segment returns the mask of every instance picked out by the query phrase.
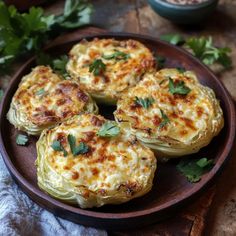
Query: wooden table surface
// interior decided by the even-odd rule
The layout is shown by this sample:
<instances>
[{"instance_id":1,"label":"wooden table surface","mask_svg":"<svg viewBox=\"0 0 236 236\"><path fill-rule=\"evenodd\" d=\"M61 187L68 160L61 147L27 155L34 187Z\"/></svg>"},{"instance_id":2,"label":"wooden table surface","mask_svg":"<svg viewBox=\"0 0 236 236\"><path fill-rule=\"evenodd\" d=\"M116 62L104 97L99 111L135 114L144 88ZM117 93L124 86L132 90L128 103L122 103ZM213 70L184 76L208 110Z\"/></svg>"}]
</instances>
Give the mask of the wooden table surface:
<instances>
[{"instance_id":1,"label":"wooden table surface","mask_svg":"<svg viewBox=\"0 0 236 236\"><path fill-rule=\"evenodd\" d=\"M92 18L92 24L106 29L112 31L123 31L146 34L155 37L168 33L180 33L186 36L196 35L197 36L206 36L211 35L214 41L217 45L230 47L232 49L233 69L229 71L222 71L217 68L213 68L218 77L222 81L233 97L236 101L236 0L220 0L217 11L201 26L195 27L190 26L186 27L177 26L162 18L155 13L148 5L146 0L96 0L91 1L95 7L95 11ZM236 149L231 160L227 165L222 175L217 182L216 192L209 215L207 218L206 235L222 236L223 235L231 236L236 235ZM47 6L48 12L60 12L65 1L58 1L52 5ZM1 81L1 87L6 87L8 83L8 77Z\"/></svg>"}]
</instances>

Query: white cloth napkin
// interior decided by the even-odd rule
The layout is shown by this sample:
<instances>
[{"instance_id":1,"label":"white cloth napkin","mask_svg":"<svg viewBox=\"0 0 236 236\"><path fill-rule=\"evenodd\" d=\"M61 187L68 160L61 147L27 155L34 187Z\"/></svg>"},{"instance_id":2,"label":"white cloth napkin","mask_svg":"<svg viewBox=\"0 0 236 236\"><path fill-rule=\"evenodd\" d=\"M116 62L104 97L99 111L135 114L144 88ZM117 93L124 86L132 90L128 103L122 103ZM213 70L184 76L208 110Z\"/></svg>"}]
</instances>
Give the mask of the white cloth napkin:
<instances>
[{"instance_id":1,"label":"white cloth napkin","mask_svg":"<svg viewBox=\"0 0 236 236\"><path fill-rule=\"evenodd\" d=\"M86 227L67 221L55 216L37 205L26 196L13 181L0 155L0 235L8 236L37 236L41 235L46 236L73 236L75 235L90 236L94 235L99 236L107 235L106 231L99 230L92 228Z\"/></svg>"}]
</instances>

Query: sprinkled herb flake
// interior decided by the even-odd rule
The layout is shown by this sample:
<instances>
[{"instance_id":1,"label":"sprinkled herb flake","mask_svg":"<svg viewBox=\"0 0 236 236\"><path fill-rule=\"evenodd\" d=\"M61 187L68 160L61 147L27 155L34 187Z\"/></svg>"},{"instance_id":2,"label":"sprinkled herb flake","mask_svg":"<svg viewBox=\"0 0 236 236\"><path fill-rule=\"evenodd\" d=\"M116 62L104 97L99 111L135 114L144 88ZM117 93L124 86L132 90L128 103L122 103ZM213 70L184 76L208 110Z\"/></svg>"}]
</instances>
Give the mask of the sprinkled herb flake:
<instances>
[{"instance_id":1,"label":"sprinkled herb flake","mask_svg":"<svg viewBox=\"0 0 236 236\"><path fill-rule=\"evenodd\" d=\"M130 58L130 55L126 53L120 51L116 51L112 54L108 55L103 55L102 57L107 60L115 59L116 60L126 60Z\"/></svg>"},{"instance_id":2,"label":"sprinkled herb flake","mask_svg":"<svg viewBox=\"0 0 236 236\"><path fill-rule=\"evenodd\" d=\"M179 67L181 66L175 68L179 71L178 72L182 73L186 72L186 69L183 67Z\"/></svg>"},{"instance_id":3,"label":"sprinkled herb flake","mask_svg":"<svg viewBox=\"0 0 236 236\"><path fill-rule=\"evenodd\" d=\"M45 90L46 89L42 88L40 89L37 91L36 91L35 95L40 96L41 96L45 94Z\"/></svg>"},{"instance_id":4,"label":"sprinkled herb flake","mask_svg":"<svg viewBox=\"0 0 236 236\"><path fill-rule=\"evenodd\" d=\"M28 143L28 136L23 134L18 134L16 138L16 141L17 145L24 146Z\"/></svg>"},{"instance_id":5,"label":"sprinkled herb flake","mask_svg":"<svg viewBox=\"0 0 236 236\"><path fill-rule=\"evenodd\" d=\"M60 142L61 141L55 140L54 140L51 146L53 149L53 150L58 151L62 151L65 158L68 154L68 153Z\"/></svg>"},{"instance_id":6,"label":"sprinkled herb flake","mask_svg":"<svg viewBox=\"0 0 236 236\"><path fill-rule=\"evenodd\" d=\"M162 56L157 55L155 58L156 60L156 64L158 69L162 69L164 67L166 60L166 58Z\"/></svg>"},{"instance_id":7,"label":"sprinkled herb flake","mask_svg":"<svg viewBox=\"0 0 236 236\"><path fill-rule=\"evenodd\" d=\"M70 146L71 151L74 157L75 156L76 156L80 154L84 154L88 152L89 150L89 148L87 144L83 142L80 142L78 146L76 146L76 140L75 136L74 136L70 134L69 134L67 138L68 140L68 142Z\"/></svg>"},{"instance_id":8,"label":"sprinkled herb flake","mask_svg":"<svg viewBox=\"0 0 236 236\"><path fill-rule=\"evenodd\" d=\"M185 85L184 81L179 81L178 83L174 84L174 82L170 77L169 80L169 92L173 94L187 95L191 90L190 88Z\"/></svg>"},{"instance_id":9,"label":"sprinkled herb flake","mask_svg":"<svg viewBox=\"0 0 236 236\"><path fill-rule=\"evenodd\" d=\"M113 137L119 134L120 130L120 128L118 127L116 122L110 121L106 121L108 122L105 122L97 133L98 136L103 137Z\"/></svg>"},{"instance_id":10,"label":"sprinkled herb flake","mask_svg":"<svg viewBox=\"0 0 236 236\"><path fill-rule=\"evenodd\" d=\"M147 98L143 98L135 97L135 103L139 105L140 105L146 109L147 109L154 103L154 99L152 97L148 98L147 96Z\"/></svg>"},{"instance_id":11,"label":"sprinkled herb flake","mask_svg":"<svg viewBox=\"0 0 236 236\"><path fill-rule=\"evenodd\" d=\"M170 123L170 119L168 117L163 111L164 110L160 110L162 118L162 121L159 126L159 129L161 129L169 123Z\"/></svg>"},{"instance_id":12,"label":"sprinkled herb flake","mask_svg":"<svg viewBox=\"0 0 236 236\"><path fill-rule=\"evenodd\" d=\"M101 59L97 59L93 61L94 62L90 64L89 67L89 72L94 72L92 73L96 76L98 76L105 72L106 68L106 66Z\"/></svg>"}]
</instances>

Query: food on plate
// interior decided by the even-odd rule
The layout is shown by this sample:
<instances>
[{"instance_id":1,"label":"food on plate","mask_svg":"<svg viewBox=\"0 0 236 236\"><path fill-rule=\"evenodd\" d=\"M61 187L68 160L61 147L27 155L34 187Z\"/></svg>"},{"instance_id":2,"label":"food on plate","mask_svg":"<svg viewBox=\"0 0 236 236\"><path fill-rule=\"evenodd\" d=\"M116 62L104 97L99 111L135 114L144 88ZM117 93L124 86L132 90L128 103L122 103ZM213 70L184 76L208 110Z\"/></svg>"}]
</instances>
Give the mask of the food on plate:
<instances>
[{"instance_id":1,"label":"food on plate","mask_svg":"<svg viewBox=\"0 0 236 236\"><path fill-rule=\"evenodd\" d=\"M97 102L114 105L123 92L132 87L139 81L143 73L154 68L155 62L153 55L148 48L138 41L132 39L119 41L114 39L95 39L91 41L83 40L74 46L69 53L69 61L67 65L67 70L71 77L79 81L83 89L89 93Z\"/></svg>"},{"instance_id":2,"label":"food on plate","mask_svg":"<svg viewBox=\"0 0 236 236\"><path fill-rule=\"evenodd\" d=\"M82 90L77 82L68 80L64 80L58 74L54 73L50 67L40 66L36 66L28 75L24 76L12 100L9 111L7 115L8 120L18 129L33 135L38 135L46 128L51 127L60 122L82 112L98 113L98 109L95 103L87 93Z\"/></svg>"},{"instance_id":3,"label":"food on plate","mask_svg":"<svg viewBox=\"0 0 236 236\"><path fill-rule=\"evenodd\" d=\"M218 134L224 125L223 113L219 103L212 89L202 85L198 81L195 74L189 71L184 72L176 69L163 69L158 72L145 74L142 80L134 87L128 90L117 103L117 109L114 113L116 121L127 130L136 135L137 139L157 153L159 157L164 157L168 158L186 155L198 152L200 148L208 145L212 138Z\"/></svg>"},{"instance_id":4,"label":"food on plate","mask_svg":"<svg viewBox=\"0 0 236 236\"><path fill-rule=\"evenodd\" d=\"M119 204L141 196L148 192L152 187L153 178L156 167L156 159L152 151L148 148L140 144L135 137L131 135L124 130L120 129L114 121L109 121L99 115L89 114L81 114L70 119L51 129L47 129L43 131L37 143L37 168L38 186L52 196L65 202L78 204L82 208L100 207L105 204Z\"/></svg>"}]
</instances>

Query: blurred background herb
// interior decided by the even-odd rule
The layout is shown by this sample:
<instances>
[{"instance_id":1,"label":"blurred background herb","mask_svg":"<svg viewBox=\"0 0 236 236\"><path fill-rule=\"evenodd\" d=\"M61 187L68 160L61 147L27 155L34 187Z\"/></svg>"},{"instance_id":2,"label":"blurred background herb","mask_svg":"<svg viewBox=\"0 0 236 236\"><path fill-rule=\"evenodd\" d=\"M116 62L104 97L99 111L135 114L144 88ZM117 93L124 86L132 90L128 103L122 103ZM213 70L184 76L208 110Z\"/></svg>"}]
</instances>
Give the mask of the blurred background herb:
<instances>
[{"instance_id":1,"label":"blurred background herb","mask_svg":"<svg viewBox=\"0 0 236 236\"><path fill-rule=\"evenodd\" d=\"M21 13L13 6L8 6L2 1L0 1L0 69L2 73L6 73L10 65L17 59L25 55L32 53L38 53L44 44L49 40L68 30L80 27L89 23L92 10L92 6L85 0L66 0L63 13L60 15L45 15L44 10L39 7L31 7L27 13Z\"/></svg>"},{"instance_id":2,"label":"blurred background herb","mask_svg":"<svg viewBox=\"0 0 236 236\"><path fill-rule=\"evenodd\" d=\"M212 37L191 37L187 39L184 39L184 37L178 34L168 34L160 36L160 40L161 39L175 45L183 46L186 49L196 57L201 60L204 64L208 65L212 65L216 63L221 65L226 69L230 69L232 66L232 61L230 57L230 55L231 49L227 47L218 47L214 46L213 42Z\"/></svg>"}]
</instances>

